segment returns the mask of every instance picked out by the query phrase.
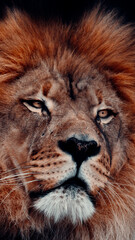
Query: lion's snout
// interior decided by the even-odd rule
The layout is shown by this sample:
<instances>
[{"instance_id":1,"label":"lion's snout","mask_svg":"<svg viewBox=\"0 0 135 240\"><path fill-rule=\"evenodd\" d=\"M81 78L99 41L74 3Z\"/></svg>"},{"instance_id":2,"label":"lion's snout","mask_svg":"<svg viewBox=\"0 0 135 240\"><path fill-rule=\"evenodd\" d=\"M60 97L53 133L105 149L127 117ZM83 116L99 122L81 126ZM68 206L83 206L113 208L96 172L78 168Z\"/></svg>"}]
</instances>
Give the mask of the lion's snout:
<instances>
[{"instance_id":1,"label":"lion's snout","mask_svg":"<svg viewBox=\"0 0 135 240\"><path fill-rule=\"evenodd\" d=\"M71 155L73 159L77 164L79 166L80 166L82 162L87 160L89 158L98 155L100 151L100 146L98 146L98 143L94 140L88 141L80 140L74 137L72 137L64 141L59 141L58 144L59 148L63 151Z\"/></svg>"}]
</instances>

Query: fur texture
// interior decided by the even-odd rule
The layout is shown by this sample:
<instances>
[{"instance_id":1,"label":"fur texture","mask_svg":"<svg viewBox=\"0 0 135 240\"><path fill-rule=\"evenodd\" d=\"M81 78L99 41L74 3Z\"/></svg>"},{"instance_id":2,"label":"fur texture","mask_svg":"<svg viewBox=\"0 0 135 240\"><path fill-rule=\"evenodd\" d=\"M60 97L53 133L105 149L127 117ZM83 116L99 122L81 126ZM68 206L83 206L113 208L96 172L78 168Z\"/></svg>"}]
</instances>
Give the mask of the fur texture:
<instances>
[{"instance_id":1,"label":"fur texture","mask_svg":"<svg viewBox=\"0 0 135 240\"><path fill-rule=\"evenodd\" d=\"M0 150L0 235L2 240L32 239L49 240L135 240L135 234L135 51L134 30L133 26L122 24L116 17L114 13L106 13L96 8L75 26L67 26L54 22L45 23L35 21L25 14L17 11L9 12L4 20L0 22ZM74 183L75 178L80 179Z\"/></svg>"}]
</instances>

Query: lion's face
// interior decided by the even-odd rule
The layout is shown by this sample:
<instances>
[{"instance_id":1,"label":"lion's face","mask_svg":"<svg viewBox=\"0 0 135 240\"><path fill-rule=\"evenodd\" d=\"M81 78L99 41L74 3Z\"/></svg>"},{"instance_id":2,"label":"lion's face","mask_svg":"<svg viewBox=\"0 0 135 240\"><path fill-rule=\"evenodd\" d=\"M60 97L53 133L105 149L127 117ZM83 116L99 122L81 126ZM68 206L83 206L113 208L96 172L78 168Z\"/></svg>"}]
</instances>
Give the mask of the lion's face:
<instances>
[{"instance_id":1,"label":"lion's face","mask_svg":"<svg viewBox=\"0 0 135 240\"><path fill-rule=\"evenodd\" d=\"M8 122L5 128L9 130L6 133L6 140L8 143L8 154L22 166L24 184L31 199L33 207L39 211L44 213L47 217L52 217L57 221L65 217L69 218L73 223L86 220L92 216L96 210L96 200L99 191L105 188L111 173L115 170L118 171L124 162L117 162L118 156L122 154L124 144L122 126L124 118L120 107L121 103L111 86L99 72L83 60L79 63L78 59L70 59L70 70L65 68L67 64L66 59L62 59L62 64L59 60L59 65L55 64L55 69L51 69L49 63L44 62L36 69L27 73L21 78L14 83L14 88L12 93L7 114ZM10 84L6 84L6 89L10 88ZM64 61L64 68L60 68ZM83 70L78 72L78 68Z\"/></svg>"},{"instance_id":2,"label":"lion's face","mask_svg":"<svg viewBox=\"0 0 135 240\"><path fill-rule=\"evenodd\" d=\"M0 197L1 205L0 212L2 221L0 217L0 227L6 223L10 224L13 232L18 230L29 235L29 231L40 231L45 228L45 239L51 239L50 235L54 231L56 232L55 240L68 239L65 234L66 229L72 226L69 239L89 239L100 240L107 239L111 240L128 239L134 231L135 182L134 178L135 170L134 158L135 136L134 83L135 75L134 70L133 43L130 38L130 31L125 26L125 32L127 36L127 41L123 35L124 27L114 21L112 16L102 14L97 18L98 11L96 10L76 28L68 27L54 23L51 25L36 23L26 16L19 13L9 14L9 18L0 24L1 33L0 38L0 141L1 148L0 155L0 184ZM48 228L53 225L53 230L49 232ZM61 222L63 225L63 236L61 232ZM79 229L74 227L79 223Z\"/></svg>"}]
</instances>

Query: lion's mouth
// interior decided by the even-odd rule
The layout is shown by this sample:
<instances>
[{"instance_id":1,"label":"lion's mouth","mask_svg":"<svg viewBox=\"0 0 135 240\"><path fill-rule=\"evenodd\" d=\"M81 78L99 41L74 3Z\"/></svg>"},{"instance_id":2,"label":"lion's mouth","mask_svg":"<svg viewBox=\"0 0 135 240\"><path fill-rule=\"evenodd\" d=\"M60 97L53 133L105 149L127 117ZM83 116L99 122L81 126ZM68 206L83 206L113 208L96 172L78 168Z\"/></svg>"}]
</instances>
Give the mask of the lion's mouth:
<instances>
[{"instance_id":1,"label":"lion's mouth","mask_svg":"<svg viewBox=\"0 0 135 240\"><path fill-rule=\"evenodd\" d=\"M94 196L90 193L88 191L88 187L86 183L82 180L76 177L72 177L74 178L71 178L65 181L65 182L58 186L48 190L44 191L42 190L38 191L34 192L36 191L31 191L30 194L29 193L31 199L35 199L40 198L45 196L51 192L56 191L54 190L58 189L62 188L66 190L68 189L72 191L77 191L75 190L79 189L83 191L87 194L90 199L90 200L95 206L96 201Z\"/></svg>"}]
</instances>

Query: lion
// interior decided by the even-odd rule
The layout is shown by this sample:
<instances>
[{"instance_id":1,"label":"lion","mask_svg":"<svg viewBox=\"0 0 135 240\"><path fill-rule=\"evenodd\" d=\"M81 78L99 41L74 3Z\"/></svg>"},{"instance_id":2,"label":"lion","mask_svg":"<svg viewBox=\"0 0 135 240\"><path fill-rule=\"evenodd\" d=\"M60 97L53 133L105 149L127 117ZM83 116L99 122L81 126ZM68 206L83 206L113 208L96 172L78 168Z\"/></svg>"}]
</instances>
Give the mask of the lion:
<instances>
[{"instance_id":1,"label":"lion","mask_svg":"<svg viewBox=\"0 0 135 240\"><path fill-rule=\"evenodd\" d=\"M32 18L25 13L18 10L8 11L6 16L0 23L0 146L0 240L30 240L34 239L51 240L135 240L135 51L134 28L131 24L125 24L116 17L115 13L102 11L96 6L91 12L86 14L78 23L66 25L58 21L51 20L46 22Z\"/></svg>"}]
</instances>

